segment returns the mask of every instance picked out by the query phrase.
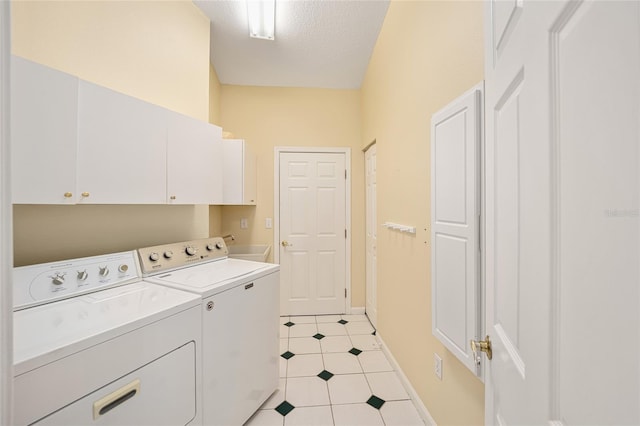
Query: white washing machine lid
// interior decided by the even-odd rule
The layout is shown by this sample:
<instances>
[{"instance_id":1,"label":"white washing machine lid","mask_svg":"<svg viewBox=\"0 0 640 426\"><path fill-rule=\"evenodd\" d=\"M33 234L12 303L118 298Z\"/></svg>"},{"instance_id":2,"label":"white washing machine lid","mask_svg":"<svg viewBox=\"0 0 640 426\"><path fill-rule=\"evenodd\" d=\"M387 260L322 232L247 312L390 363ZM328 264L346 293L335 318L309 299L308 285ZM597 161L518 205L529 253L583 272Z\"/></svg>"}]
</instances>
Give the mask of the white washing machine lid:
<instances>
[{"instance_id":1,"label":"white washing machine lid","mask_svg":"<svg viewBox=\"0 0 640 426\"><path fill-rule=\"evenodd\" d=\"M242 283L252 280L279 270L279 265L231 258L223 258L215 261L181 269L147 278L145 280L162 284L198 293L205 297L215 294Z\"/></svg>"},{"instance_id":2,"label":"white washing machine lid","mask_svg":"<svg viewBox=\"0 0 640 426\"><path fill-rule=\"evenodd\" d=\"M130 284L14 312L14 372L16 376L45 364L157 321L184 310L201 304L201 298L194 294L144 282Z\"/></svg>"}]
</instances>

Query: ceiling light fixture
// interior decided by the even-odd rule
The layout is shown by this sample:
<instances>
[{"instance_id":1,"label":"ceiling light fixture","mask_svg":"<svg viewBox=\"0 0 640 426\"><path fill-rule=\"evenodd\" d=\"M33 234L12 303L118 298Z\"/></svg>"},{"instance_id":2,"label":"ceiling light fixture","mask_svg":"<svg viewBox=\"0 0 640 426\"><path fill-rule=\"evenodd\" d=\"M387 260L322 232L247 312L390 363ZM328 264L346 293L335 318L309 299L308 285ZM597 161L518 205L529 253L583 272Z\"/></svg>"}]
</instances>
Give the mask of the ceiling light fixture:
<instances>
[{"instance_id":1,"label":"ceiling light fixture","mask_svg":"<svg viewBox=\"0 0 640 426\"><path fill-rule=\"evenodd\" d=\"M270 40L274 40L275 36L275 0L247 0L247 7L249 26L249 37Z\"/></svg>"}]
</instances>

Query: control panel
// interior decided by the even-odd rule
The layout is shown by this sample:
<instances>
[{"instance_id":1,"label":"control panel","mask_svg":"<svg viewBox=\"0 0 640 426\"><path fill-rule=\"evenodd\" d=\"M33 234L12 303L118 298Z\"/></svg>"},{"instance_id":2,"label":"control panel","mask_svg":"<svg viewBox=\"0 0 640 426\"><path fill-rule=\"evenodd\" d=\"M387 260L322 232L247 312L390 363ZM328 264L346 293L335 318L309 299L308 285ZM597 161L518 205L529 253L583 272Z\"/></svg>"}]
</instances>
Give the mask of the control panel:
<instances>
[{"instance_id":1,"label":"control panel","mask_svg":"<svg viewBox=\"0 0 640 426\"><path fill-rule=\"evenodd\" d=\"M126 252L25 266L14 268L13 274L14 286L14 310L42 304L110 287L121 285L140 280L140 276L135 251Z\"/></svg>"},{"instance_id":2,"label":"control panel","mask_svg":"<svg viewBox=\"0 0 640 426\"><path fill-rule=\"evenodd\" d=\"M208 262L227 257L228 255L228 250L223 238L219 237L212 237L210 238L202 239L149 247L138 249L138 254L143 277L154 275L158 273L193 265Z\"/></svg>"}]
</instances>

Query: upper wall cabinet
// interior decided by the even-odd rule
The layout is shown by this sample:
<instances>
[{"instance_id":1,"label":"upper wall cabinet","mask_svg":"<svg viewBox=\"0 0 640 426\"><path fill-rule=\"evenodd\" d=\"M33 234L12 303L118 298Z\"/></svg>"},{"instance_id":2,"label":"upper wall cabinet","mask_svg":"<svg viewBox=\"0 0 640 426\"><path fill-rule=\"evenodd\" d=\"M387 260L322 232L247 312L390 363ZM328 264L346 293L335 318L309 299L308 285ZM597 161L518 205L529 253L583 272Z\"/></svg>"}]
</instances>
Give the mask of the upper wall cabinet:
<instances>
[{"instance_id":1,"label":"upper wall cabinet","mask_svg":"<svg viewBox=\"0 0 640 426\"><path fill-rule=\"evenodd\" d=\"M480 283L480 160L482 133L482 100L483 86L481 83L432 116L431 125L431 219L432 323L433 333L467 368L482 378L481 359L471 351L470 340L481 340L482 324L482 297Z\"/></svg>"},{"instance_id":2,"label":"upper wall cabinet","mask_svg":"<svg viewBox=\"0 0 640 426\"><path fill-rule=\"evenodd\" d=\"M71 204L76 203L76 161L78 98L78 78L56 70L13 56L11 63L11 115L12 195L14 203Z\"/></svg>"},{"instance_id":3,"label":"upper wall cabinet","mask_svg":"<svg viewBox=\"0 0 640 426\"><path fill-rule=\"evenodd\" d=\"M18 57L12 56L12 165L13 203L20 204L215 204L222 202L221 128L177 113Z\"/></svg>"},{"instance_id":4,"label":"upper wall cabinet","mask_svg":"<svg viewBox=\"0 0 640 426\"><path fill-rule=\"evenodd\" d=\"M166 145L167 135L166 118L168 113L165 109L88 82L80 81L79 90L78 119L78 190L81 196L79 202L96 204L161 204L166 202L166 193L167 171L166 167L167 155Z\"/></svg>"},{"instance_id":5,"label":"upper wall cabinet","mask_svg":"<svg viewBox=\"0 0 640 426\"><path fill-rule=\"evenodd\" d=\"M168 121L167 195L169 204L220 204L223 199L223 163L221 142L222 138L222 128L179 114L171 114Z\"/></svg>"},{"instance_id":6,"label":"upper wall cabinet","mask_svg":"<svg viewBox=\"0 0 640 426\"><path fill-rule=\"evenodd\" d=\"M255 205L257 192L256 188L257 184L256 158L254 154L250 152L245 141L240 139L226 139L222 141L223 163L223 177L224 181L223 196L223 204L236 205Z\"/></svg>"}]
</instances>

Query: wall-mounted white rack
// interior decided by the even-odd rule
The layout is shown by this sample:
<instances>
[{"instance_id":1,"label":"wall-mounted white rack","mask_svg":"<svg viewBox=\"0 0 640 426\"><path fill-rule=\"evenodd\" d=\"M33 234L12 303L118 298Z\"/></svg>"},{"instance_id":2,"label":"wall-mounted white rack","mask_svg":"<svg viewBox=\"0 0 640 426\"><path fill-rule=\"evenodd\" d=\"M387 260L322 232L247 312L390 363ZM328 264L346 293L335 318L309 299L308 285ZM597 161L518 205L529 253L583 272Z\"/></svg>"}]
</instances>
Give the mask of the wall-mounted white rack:
<instances>
[{"instance_id":1,"label":"wall-mounted white rack","mask_svg":"<svg viewBox=\"0 0 640 426\"><path fill-rule=\"evenodd\" d=\"M411 234L416 234L416 228L411 226L399 224L391 222L384 222L382 226L386 227L386 228L399 231Z\"/></svg>"}]
</instances>

